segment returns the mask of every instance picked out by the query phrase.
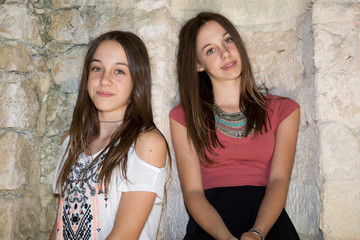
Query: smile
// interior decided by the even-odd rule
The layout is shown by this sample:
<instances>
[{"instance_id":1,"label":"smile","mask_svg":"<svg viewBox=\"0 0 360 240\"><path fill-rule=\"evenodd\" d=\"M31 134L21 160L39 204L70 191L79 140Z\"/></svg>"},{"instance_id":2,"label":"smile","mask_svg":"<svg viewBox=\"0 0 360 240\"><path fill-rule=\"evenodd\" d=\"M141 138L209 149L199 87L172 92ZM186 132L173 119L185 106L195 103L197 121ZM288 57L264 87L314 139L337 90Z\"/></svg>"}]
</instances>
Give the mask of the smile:
<instances>
[{"instance_id":1,"label":"smile","mask_svg":"<svg viewBox=\"0 0 360 240\"><path fill-rule=\"evenodd\" d=\"M98 91L97 94L98 96L106 98L109 97L113 96L113 94L108 92L100 91Z\"/></svg>"},{"instance_id":2,"label":"smile","mask_svg":"<svg viewBox=\"0 0 360 240\"><path fill-rule=\"evenodd\" d=\"M222 67L220 67L224 70L229 70L236 66L236 61L234 61Z\"/></svg>"}]
</instances>

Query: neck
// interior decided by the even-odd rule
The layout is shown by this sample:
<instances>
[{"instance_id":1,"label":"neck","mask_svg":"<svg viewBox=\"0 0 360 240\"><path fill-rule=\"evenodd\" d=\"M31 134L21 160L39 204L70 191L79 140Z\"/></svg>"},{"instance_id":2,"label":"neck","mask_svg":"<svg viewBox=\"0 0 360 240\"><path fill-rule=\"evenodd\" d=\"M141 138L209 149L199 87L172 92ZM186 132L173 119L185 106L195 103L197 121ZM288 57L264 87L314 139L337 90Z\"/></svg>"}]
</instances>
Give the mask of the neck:
<instances>
[{"instance_id":1,"label":"neck","mask_svg":"<svg viewBox=\"0 0 360 240\"><path fill-rule=\"evenodd\" d=\"M240 111L239 103L240 95L240 78L239 81L228 81L224 82L212 81L214 97L217 104L217 105L225 111L231 113L231 112L235 113Z\"/></svg>"}]
</instances>

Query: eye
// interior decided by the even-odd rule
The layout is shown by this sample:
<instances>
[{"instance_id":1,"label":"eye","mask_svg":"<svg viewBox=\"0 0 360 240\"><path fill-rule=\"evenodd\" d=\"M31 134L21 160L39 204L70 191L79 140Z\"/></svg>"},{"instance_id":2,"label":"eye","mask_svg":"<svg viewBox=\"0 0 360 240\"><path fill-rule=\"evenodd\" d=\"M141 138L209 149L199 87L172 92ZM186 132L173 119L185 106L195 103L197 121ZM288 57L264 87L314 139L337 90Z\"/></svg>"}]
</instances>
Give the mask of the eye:
<instances>
[{"instance_id":1,"label":"eye","mask_svg":"<svg viewBox=\"0 0 360 240\"><path fill-rule=\"evenodd\" d=\"M233 42L233 39L230 37L225 40L225 44L227 44Z\"/></svg>"},{"instance_id":2,"label":"eye","mask_svg":"<svg viewBox=\"0 0 360 240\"><path fill-rule=\"evenodd\" d=\"M117 70L115 70L114 73L117 74L125 74L125 72L123 70L119 69Z\"/></svg>"},{"instance_id":3,"label":"eye","mask_svg":"<svg viewBox=\"0 0 360 240\"><path fill-rule=\"evenodd\" d=\"M207 50L206 54L209 55L215 52L215 49L213 48L211 48Z\"/></svg>"},{"instance_id":4,"label":"eye","mask_svg":"<svg viewBox=\"0 0 360 240\"><path fill-rule=\"evenodd\" d=\"M92 66L91 71L97 72L101 72L103 70L99 67L93 67Z\"/></svg>"}]
</instances>

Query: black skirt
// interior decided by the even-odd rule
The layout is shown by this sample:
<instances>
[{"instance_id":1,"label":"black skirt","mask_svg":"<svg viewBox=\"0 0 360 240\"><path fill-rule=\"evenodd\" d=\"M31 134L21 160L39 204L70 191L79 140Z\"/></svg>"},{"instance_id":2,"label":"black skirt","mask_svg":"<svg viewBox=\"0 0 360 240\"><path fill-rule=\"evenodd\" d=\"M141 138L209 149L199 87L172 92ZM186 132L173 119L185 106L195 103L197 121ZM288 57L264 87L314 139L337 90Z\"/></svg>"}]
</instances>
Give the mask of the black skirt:
<instances>
[{"instance_id":1,"label":"black skirt","mask_svg":"<svg viewBox=\"0 0 360 240\"><path fill-rule=\"evenodd\" d=\"M266 187L244 186L238 187L224 187L205 190L205 195L207 199L217 211L219 213L230 232L239 239L243 233L248 231L253 227L258 211L260 205L265 194ZM298 240L300 239L290 219L285 210L283 210L278 219L266 237L266 240ZM190 217L185 234L184 240L210 240L214 239L201 228L194 220L190 215Z\"/></svg>"}]
</instances>

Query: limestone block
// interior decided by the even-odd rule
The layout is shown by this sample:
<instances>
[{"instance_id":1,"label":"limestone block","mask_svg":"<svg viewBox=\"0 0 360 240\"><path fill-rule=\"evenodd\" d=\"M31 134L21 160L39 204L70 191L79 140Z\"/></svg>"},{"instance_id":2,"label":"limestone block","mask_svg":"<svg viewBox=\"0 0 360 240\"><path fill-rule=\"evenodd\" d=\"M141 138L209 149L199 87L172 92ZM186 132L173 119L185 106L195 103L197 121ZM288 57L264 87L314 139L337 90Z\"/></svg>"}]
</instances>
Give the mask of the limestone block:
<instances>
[{"instance_id":1,"label":"limestone block","mask_svg":"<svg viewBox=\"0 0 360 240\"><path fill-rule=\"evenodd\" d=\"M89 38L84 19L78 10L70 9L72 10L63 10L55 12L52 16L49 32L49 36L54 40L59 43L71 43L82 44L80 43L86 44L89 42Z\"/></svg>"},{"instance_id":2,"label":"limestone block","mask_svg":"<svg viewBox=\"0 0 360 240\"><path fill-rule=\"evenodd\" d=\"M110 0L97 0L96 3L96 12L101 13L109 13L109 15L113 15L117 12L119 18L119 14L125 13L123 12L130 9L135 9L136 7L136 5L139 0L133 1L128 1Z\"/></svg>"},{"instance_id":3,"label":"limestone block","mask_svg":"<svg viewBox=\"0 0 360 240\"><path fill-rule=\"evenodd\" d=\"M20 165L20 161L22 149L21 147L22 145L20 140L19 142L19 135L13 132L6 132L0 135L0 189L5 190L12 190L20 188L25 182L25 171Z\"/></svg>"},{"instance_id":4,"label":"limestone block","mask_svg":"<svg viewBox=\"0 0 360 240\"><path fill-rule=\"evenodd\" d=\"M254 69L254 76L258 84L258 85L265 84L268 89L271 90L277 88L283 89L283 91L288 93L297 90L302 80L304 67L303 66L301 56L288 51L278 52L273 51L267 54L259 54L255 56L251 59L252 65Z\"/></svg>"},{"instance_id":5,"label":"limestone block","mask_svg":"<svg viewBox=\"0 0 360 240\"><path fill-rule=\"evenodd\" d=\"M318 236L319 232L318 228L319 218L321 208L320 197L318 186L314 185L304 184L300 182L292 180L290 185L286 207L286 209L298 232L298 233L310 236Z\"/></svg>"},{"instance_id":6,"label":"limestone block","mask_svg":"<svg viewBox=\"0 0 360 240\"><path fill-rule=\"evenodd\" d=\"M23 44L14 42L15 43L6 43L1 46L2 51L0 51L0 68L3 68L8 71L14 71L19 72L26 73L30 72L34 70L33 62L30 51L29 51L27 46Z\"/></svg>"},{"instance_id":7,"label":"limestone block","mask_svg":"<svg viewBox=\"0 0 360 240\"><path fill-rule=\"evenodd\" d=\"M168 1L156 1L142 0L138 0L136 4L136 9L139 10L143 10L148 12L153 11L153 10L162 8L166 7Z\"/></svg>"},{"instance_id":8,"label":"limestone block","mask_svg":"<svg viewBox=\"0 0 360 240\"><path fill-rule=\"evenodd\" d=\"M319 158L318 160L319 152L319 130L315 124L311 124L306 126L301 126L299 129L297 144L296 149L296 155L292 175L292 180L308 185L315 185L320 182L319 171Z\"/></svg>"},{"instance_id":9,"label":"limestone block","mask_svg":"<svg viewBox=\"0 0 360 240\"><path fill-rule=\"evenodd\" d=\"M44 137L41 142L40 145L41 153L40 158L40 168L41 166L40 175L40 183L48 185L52 185L54 178L54 171L57 163L60 157L58 154L61 147L61 139L62 135L60 133L59 136L53 137Z\"/></svg>"},{"instance_id":10,"label":"limestone block","mask_svg":"<svg viewBox=\"0 0 360 240\"><path fill-rule=\"evenodd\" d=\"M56 10L68 8L73 8L85 6L95 6L96 2L96 0L70 0L72 1L66 0L58 0L56 1L52 1L52 6L50 7L54 10Z\"/></svg>"},{"instance_id":11,"label":"limestone block","mask_svg":"<svg viewBox=\"0 0 360 240\"><path fill-rule=\"evenodd\" d=\"M309 0L274 0L264 1L242 0L241 1L235 0L226 0L228 1L214 0L210 1L204 0L199 1L199 0L175 0L171 2L171 10L174 11L170 14L180 19L187 19L193 17L198 11L211 11L218 12L223 14L237 24L249 25L275 23L295 18L304 13L308 8Z\"/></svg>"},{"instance_id":12,"label":"limestone block","mask_svg":"<svg viewBox=\"0 0 360 240\"><path fill-rule=\"evenodd\" d=\"M341 22L351 23L355 23L355 22L360 20L358 14L360 7L358 4L351 4L352 1L346 0L328 0L324 1L319 1L313 5L313 24L323 24L334 23L336 27ZM336 1L343 4L331 4L331 2L335 3ZM358 2L358 0L352 2Z\"/></svg>"},{"instance_id":13,"label":"limestone block","mask_svg":"<svg viewBox=\"0 0 360 240\"><path fill-rule=\"evenodd\" d=\"M45 135L50 137L51 136L62 136L67 129L69 129L70 124L72 117L73 110L77 98L77 94L71 88L75 84L72 82L66 82L62 84L60 89L56 88L51 88L48 95L47 99L46 114L46 121L47 123Z\"/></svg>"},{"instance_id":14,"label":"limestone block","mask_svg":"<svg viewBox=\"0 0 360 240\"><path fill-rule=\"evenodd\" d=\"M314 27L314 46L316 50L314 58L315 66L318 68L325 68L324 70L332 72L337 72L342 71L351 72L355 71L359 72L360 62L359 51L360 45L360 39L358 34L360 31L360 19L358 15L360 11L360 7L358 4L350 5L334 5L315 4L314 8L313 19L316 24Z\"/></svg>"},{"instance_id":15,"label":"limestone block","mask_svg":"<svg viewBox=\"0 0 360 240\"><path fill-rule=\"evenodd\" d=\"M40 208L38 202L38 196L36 195L34 196L28 196L17 199L16 198L17 206L13 209L16 221L14 224L15 231L14 232L14 239L47 239L49 234L47 234L46 238L40 238L39 224L41 215L40 212Z\"/></svg>"},{"instance_id":16,"label":"limestone block","mask_svg":"<svg viewBox=\"0 0 360 240\"><path fill-rule=\"evenodd\" d=\"M13 231L16 220L13 212L17 207L17 206L16 202L12 201L13 200L0 199L0 239L5 240L9 240L14 239L13 236Z\"/></svg>"},{"instance_id":17,"label":"limestone block","mask_svg":"<svg viewBox=\"0 0 360 240\"><path fill-rule=\"evenodd\" d=\"M7 73L2 76L2 85L0 89L0 127L5 128L12 128L26 130L34 130L36 126L37 119L39 106L33 84L30 80L27 80L24 76L11 73Z\"/></svg>"},{"instance_id":18,"label":"limestone block","mask_svg":"<svg viewBox=\"0 0 360 240\"><path fill-rule=\"evenodd\" d=\"M110 31L118 30L123 31L132 31L132 25L134 20L133 11L131 14L127 13L127 14L123 13L124 10L119 9L115 8L115 10L113 9L96 9L96 11L103 11L105 12L102 14L96 13L100 15L99 16L99 20L98 20L96 29L90 33L92 39L96 38L98 36L103 33ZM131 1L127 1L125 2L129 2Z\"/></svg>"},{"instance_id":19,"label":"limestone block","mask_svg":"<svg viewBox=\"0 0 360 240\"><path fill-rule=\"evenodd\" d=\"M326 68L323 72L321 69L317 75L318 100L317 101L318 118L320 122L337 121L342 122L352 128L357 129L360 123L360 97L359 93L360 85L359 76L360 72L339 72L329 73Z\"/></svg>"},{"instance_id":20,"label":"limestone block","mask_svg":"<svg viewBox=\"0 0 360 240\"><path fill-rule=\"evenodd\" d=\"M135 22L134 30L142 38L146 45L151 59L152 81L152 96L154 116L154 120L157 125L168 138L169 140L170 138L168 114L172 106L172 101L176 95L176 48L174 47L177 43L177 33L179 29L179 23L173 20L166 9L158 9L160 10L153 11L150 16Z\"/></svg>"},{"instance_id":21,"label":"limestone block","mask_svg":"<svg viewBox=\"0 0 360 240\"><path fill-rule=\"evenodd\" d=\"M44 44L41 37L44 33L43 25L40 24L38 19L33 15L25 5L12 5L0 4L0 38L12 39L16 39L21 41L25 41L33 44L40 45Z\"/></svg>"},{"instance_id":22,"label":"limestone block","mask_svg":"<svg viewBox=\"0 0 360 240\"><path fill-rule=\"evenodd\" d=\"M46 62L48 62L48 59L43 57L33 57L34 65L37 66L37 70L35 73L35 77L38 81L38 83L37 90L41 92L39 93L47 93L52 83L49 72L48 71L48 67L46 66Z\"/></svg>"},{"instance_id":23,"label":"limestone block","mask_svg":"<svg viewBox=\"0 0 360 240\"><path fill-rule=\"evenodd\" d=\"M84 59L87 49L87 47L75 47L64 53L59 53L52 62L51 71L55 84L61 84L68 81L73 83L74 85L78 85L81 77Z\"/></svg>"},{"instance_id":24,"label":"limestone block","mask_svg":"<svg viewBox=\"0 0 360 240\"><path fill-rule=\"evenodd\" d=\"M326 181L338 179L339 180L350 180L359 177L360 167L360 163L359 159L360 153L360 141L346 125L339 123L323 123L319 125L320 137L320 166L322 175Z\"/></svg>"},{"instance_id":25,"label":"limestone block","mask_svg":"<svg viewBox=\"0 0 360 240\"><path fill-rule=\"evenodd\" d=\"M320 227L324 234L324 240L360 240L360 195L359 191L360 179L360 178L343 181L327 181L324 185L322 195L322 204L323 206Z\"/></svg>"}]
</instances>

